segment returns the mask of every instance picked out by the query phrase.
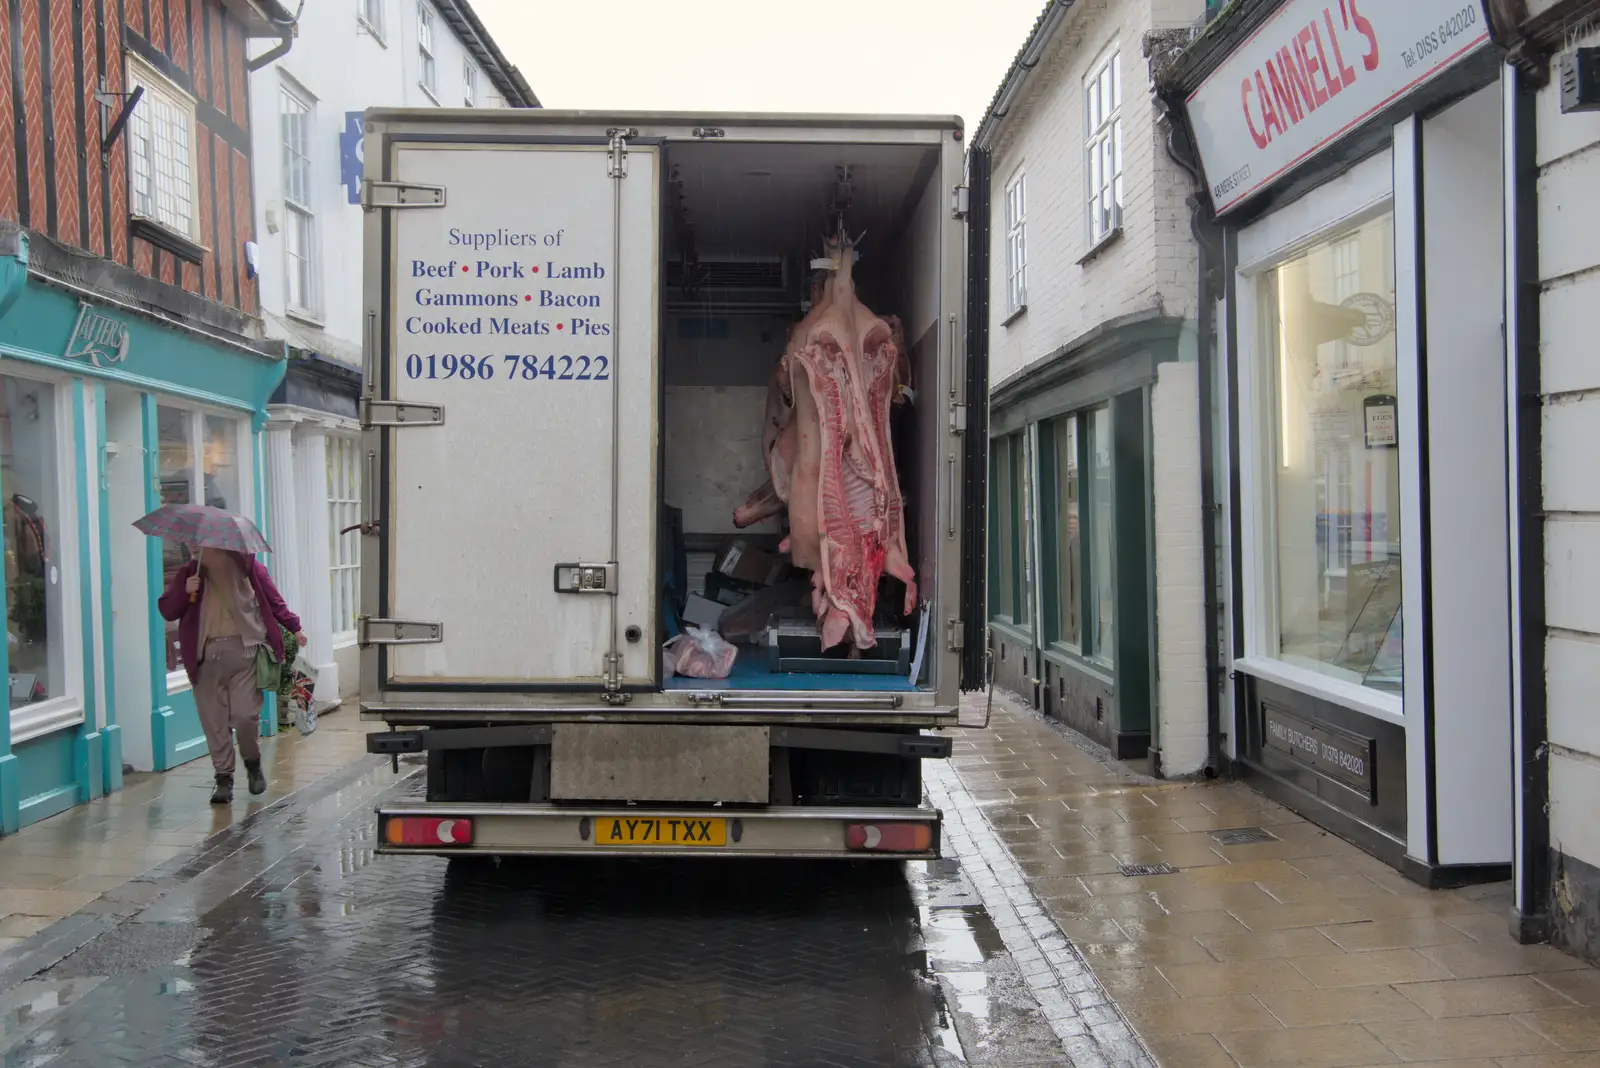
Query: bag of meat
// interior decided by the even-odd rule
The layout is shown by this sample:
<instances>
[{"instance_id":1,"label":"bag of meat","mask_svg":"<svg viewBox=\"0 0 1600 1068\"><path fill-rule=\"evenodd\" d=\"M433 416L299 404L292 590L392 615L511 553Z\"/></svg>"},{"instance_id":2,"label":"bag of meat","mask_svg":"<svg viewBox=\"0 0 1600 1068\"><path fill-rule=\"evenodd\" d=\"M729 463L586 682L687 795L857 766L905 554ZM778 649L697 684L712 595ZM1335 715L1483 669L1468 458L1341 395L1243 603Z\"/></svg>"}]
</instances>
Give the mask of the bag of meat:
<instances>
[{"instance_id":1,"label":"bag of meat","mask_svg":"<svg viewBox=\"0 0 1600 1068\"><path fill-rule=\"evenodd\" d=\"M739 651L715 632L686 626L684 633L669 640L664 647L676 674L692 678L715 679L727 679Z\"/></svg>"}]
</instances>

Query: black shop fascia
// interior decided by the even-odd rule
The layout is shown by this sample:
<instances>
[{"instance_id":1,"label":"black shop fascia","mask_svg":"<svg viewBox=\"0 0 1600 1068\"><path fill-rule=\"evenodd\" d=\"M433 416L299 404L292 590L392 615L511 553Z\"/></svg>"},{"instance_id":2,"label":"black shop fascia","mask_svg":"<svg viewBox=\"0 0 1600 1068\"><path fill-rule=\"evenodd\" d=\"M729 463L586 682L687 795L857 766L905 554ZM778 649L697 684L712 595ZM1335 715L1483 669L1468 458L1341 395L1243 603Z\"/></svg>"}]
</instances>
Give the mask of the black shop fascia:
<instances>
[{"instance_id":1,"label":"black shop fascia","mask_svg":"<svg viewBox=\"0 0 1600 1068\"><path fill-rule=\"evenodd\" d=\"M1208 371L1214 537L1223 600L1215 657L1222 682L1221 749L1234 770L1269 795L1428 885L1508 876L1514 849L1505 368L1505 121L1516 92L1485 5L1469 0L1236 0L1159 69L1158 86L1175 128L1174 152L1194 174L1204 310L1202 365Z\"/></svg>"}]
</instances>

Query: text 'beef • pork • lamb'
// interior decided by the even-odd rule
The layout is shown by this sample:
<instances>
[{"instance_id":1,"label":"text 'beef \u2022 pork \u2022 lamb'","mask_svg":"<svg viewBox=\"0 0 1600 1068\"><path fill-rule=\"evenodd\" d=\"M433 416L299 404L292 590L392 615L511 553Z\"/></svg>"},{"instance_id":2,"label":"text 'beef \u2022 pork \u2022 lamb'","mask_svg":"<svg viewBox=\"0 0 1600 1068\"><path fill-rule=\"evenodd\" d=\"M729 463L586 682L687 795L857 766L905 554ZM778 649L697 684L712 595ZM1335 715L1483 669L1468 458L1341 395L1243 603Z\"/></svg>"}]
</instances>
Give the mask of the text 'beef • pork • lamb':
<instances>
[{"instance_id":1,"label":"text 'beef \u2022 pork \u2022 lamb'","mask_svg":"<svg viewBox=\"0 0 1600 1068\"><path fill-rule=\"evenodd\" d=\"M904 612L914 611L917 589L906 548L903 504L889 433L889 411L908 373L897 319L879 317L859 301L853 284L854 244L841 236L828 240L823 266L826 273L810 311L792 331L769 388L763 444L770 479L735 512L734 523L741 528L788 511L789 534L779 548L791 554L795 567L812 570L812 606L820 628L822 649L830 649L850 639L853 649L868 650L877 644L874 620L878 585L884 572L906 584Z\"/></svg>"}]
</instances>

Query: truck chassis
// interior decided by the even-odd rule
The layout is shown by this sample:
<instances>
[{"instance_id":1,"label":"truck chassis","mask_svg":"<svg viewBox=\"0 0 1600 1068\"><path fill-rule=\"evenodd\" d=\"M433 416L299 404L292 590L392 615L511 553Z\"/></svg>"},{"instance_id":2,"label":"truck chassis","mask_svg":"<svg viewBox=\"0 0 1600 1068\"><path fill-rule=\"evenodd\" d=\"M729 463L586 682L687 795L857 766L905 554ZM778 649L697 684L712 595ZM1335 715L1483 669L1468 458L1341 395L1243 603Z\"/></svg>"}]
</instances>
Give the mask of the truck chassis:
<instances>
[{"instance_id":1,"label":"truck chassis","mask_svg":"<svg viewBox=\"0 0 1600 1068\"><path fill-rule=\"evenodd\" d=\"M921 806L921 760L948 758L952 740L907 728L848 729L782 725L736 728L701 726L703 732L745 732L737 740L764 748L752 766L706 768L701 801L666 802L650 795L693 796L681 783L664 788L625 756L598 760L593 749L585 751L585 781L607 796L595 800L572 795L576 787L556 771L564 726L568 736L594 729L592 723L557 723L394 730L368 735L368 752L390 756L397 770L400 755L426 755L427 794L423 802L394 800L378 807L378 853L452 856L583 855L644 856L775 856L803 858L933 859L940 855L941 812ZM611 731L632 732L647 750L653 738L680 737L691 724L666 725L673 735L645 734L651 727L610 727ZM766 777L758 800L748 785L752 770ZM674 754L655 753L646 763L676 765ZM706 801L704 796L738 796L738 801ZM750 753L730 750L733 762Z\"/></svg>"}]
</instances>

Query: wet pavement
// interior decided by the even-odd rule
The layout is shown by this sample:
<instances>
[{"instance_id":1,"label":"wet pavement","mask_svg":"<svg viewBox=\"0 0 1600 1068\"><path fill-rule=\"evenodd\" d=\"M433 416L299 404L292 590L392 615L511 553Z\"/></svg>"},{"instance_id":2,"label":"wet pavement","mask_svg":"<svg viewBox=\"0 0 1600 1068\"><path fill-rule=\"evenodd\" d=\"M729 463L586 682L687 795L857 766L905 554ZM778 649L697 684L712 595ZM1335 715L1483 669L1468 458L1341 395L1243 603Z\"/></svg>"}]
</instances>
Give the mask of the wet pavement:
<instances>
[{"instance_id":1,"label":"wet pavement","mask_svg":"<svg viewBox=\"0 0 1600 1068\"><path fill-rule=\"evenodd\" d=\"M387 766L360 760L353 769L209 839L198 854L173 858L0 958L0 1065L356 1066L361 1065L740 1066L1149 1065L1089 973L1036 904L1008 893L985 864L973 879L958 859L926 864L844 862L533 860L498 864L373 856L373 804L387 792L417 790L420 776L406 766L399 784ZM954 772L945 770L930 789L961 790Z\"/></svg>"},{"instance_id":2,"label":"wet pavement","mask_svg":"<svg viewBox=\"0 0 1600 1068\"><path fill-rule=\"evenodd\" d=\"M1401 1063L1440 1068L1600 1068L1600 972L1547 946L1516 946L1506 934L1506 885L1430 892L1239 783L1157 783L1007 699L997 698L989 730L956 730L954 759L926 765L927 799L944 813L945 860L929 864L560 860L457 867L433 858L373 857L373 805L388 792L419 789L413 766L400 777L359 751L359 722L278 748L283 781L264 799L211 814L199 776L168 775L0 841L0 929L17 931L0 945L0 1066L245 1065L825 1066L980 1065L1002 1068L1363 1068Z\"/></svg>"}]
</instances>

